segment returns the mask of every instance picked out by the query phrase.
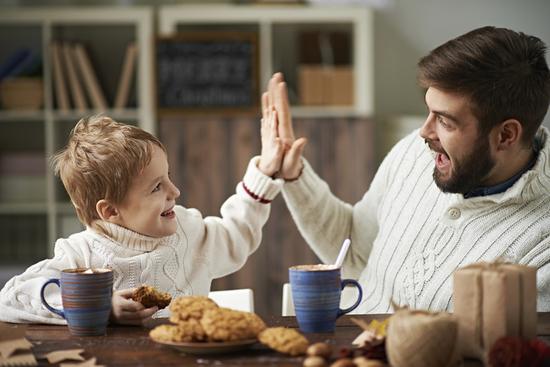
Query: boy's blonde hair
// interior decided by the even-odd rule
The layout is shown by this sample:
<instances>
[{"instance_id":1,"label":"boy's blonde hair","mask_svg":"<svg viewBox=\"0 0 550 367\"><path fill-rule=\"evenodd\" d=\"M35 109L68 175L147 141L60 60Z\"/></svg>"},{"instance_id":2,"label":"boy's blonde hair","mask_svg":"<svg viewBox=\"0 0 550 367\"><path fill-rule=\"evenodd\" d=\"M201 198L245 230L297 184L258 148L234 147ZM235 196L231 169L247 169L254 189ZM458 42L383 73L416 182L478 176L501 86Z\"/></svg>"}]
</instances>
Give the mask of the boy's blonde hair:
<instances>
[{"instance_id":1,"label":"boy's blonde hair","mask_svg":"<svg viewBox=\"0 0 550 367\"><path fill-rule=\"evenodd\" d=\"M69 195L81 222L86 225L93 226L93 222L100 218L96 209L96 205L99 200L104 199L115 205L120 204L125 197L135 176L141 172L149 163L151 159L153 144L167 152L165 148L159 140L149 133L137 127L119 123L106 116L93 116L79 120L71 132L67 146L52 157L52 162L56 175L59 175Z\"/></svg>"}]
</instances>

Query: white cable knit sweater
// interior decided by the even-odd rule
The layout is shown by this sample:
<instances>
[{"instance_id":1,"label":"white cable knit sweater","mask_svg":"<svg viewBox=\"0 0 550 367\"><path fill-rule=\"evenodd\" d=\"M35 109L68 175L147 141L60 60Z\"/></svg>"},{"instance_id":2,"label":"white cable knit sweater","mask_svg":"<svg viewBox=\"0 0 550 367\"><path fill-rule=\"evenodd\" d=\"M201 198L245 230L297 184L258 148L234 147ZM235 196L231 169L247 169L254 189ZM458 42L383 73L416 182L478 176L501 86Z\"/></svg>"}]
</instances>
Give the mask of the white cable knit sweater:
<instances>
[{"instance_id":1,"label":"white cable knit sweater","mask_svg":"<svg viewBox=\"0 0 550 367\"><path fill-rule=\"evenodd\" d=\"M343 266L343 276L358 279L363 288L363 302L356 311L366 313L382 313L391 312L390 300L416 308L436 310L452 310L452 274L457 268L479 261L492 261L500 257L513 262L537 267L538 311L550 311L550 145L548 129L541 128L535 138L541 147L535 166L504 193L466 199L460 194L443 194L435 184L432 177L434 163L432 155L416 131L398 143L383 161L369 189L361 200L353 206L341 201L331 193L327 184L318 177L307 162L299 180L284 184L283 195L295 221L308 244L325 263L333 263L344 239L351 235L352 244Z\"/></svg>"},{"instance_id":2,"label":"white cable knit sweater","mask_svg":"<svg viewBox=\"0 0 550 367\"><path fill-rule=\"evenodd\" d=\"M236 271L243 266L248 256L258 248L262 237L262 228L269 216L270 206L253 199L243 186L259 199L273 200L284 184L281 179L274 180L262 174L256 166L257 158L253 158L242 181L237 187L237 193L229 198L221 208L221 217L202 217L199 211L176 206L175 210L178 224L176 234L162 238L147 237L110 223L102 222L110 236L102 235L91 228L56 242L54 258L42 261L30 267L22 274L11 279L0 292L0 320L10 322L31 322L65 324L65 320L47 310L40 302L40 287L50 278L59 278L61 269L78 267L111 267L114 272L114 290L130 288L146 283L169 293L174 297L182 295L207 295L210 289L211 281ZM51 285L46 288L46 298L51 307L62 308L59 287ZM156 316L166 316L167 311L161 310Z\"/></svg>"}]
</instances>

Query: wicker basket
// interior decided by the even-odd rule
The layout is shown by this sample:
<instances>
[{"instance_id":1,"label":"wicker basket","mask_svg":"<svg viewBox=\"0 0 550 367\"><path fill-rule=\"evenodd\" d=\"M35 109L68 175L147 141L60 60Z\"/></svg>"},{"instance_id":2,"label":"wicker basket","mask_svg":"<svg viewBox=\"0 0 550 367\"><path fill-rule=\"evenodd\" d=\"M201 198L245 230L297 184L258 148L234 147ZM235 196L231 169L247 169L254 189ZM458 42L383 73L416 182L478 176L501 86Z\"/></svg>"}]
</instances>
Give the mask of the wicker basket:
<instances>
[{"instance_id":1,"label":"wicker basket","mask_svg":"<svg viewBox=\"0 0 550 367\"><path fill-rule=\"evenodd\" d=\"M0 82L0 101L4 109L13 110L37 110L41 108L43 104L43 82L41 78L20 77L22 78L7 79Z\"/></svg>"}]
</instances>

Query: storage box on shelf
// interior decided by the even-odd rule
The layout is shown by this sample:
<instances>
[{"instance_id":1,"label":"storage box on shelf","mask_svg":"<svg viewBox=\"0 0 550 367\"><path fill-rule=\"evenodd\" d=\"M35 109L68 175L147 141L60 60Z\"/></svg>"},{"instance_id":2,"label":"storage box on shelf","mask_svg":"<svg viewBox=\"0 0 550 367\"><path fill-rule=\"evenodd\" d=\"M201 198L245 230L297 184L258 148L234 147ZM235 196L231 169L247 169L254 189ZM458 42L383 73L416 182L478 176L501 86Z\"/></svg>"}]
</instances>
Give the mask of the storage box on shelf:
<instances>
[{"instance_id":1,"label":"storage box on shelf","mask_svg":"<svg viewBox=\"0 0 550 367\"><path fill-rule=\"evenodd\" d=\"M298 6L194 5L168 5L159 7L159 27L161 35L173 35L179 32L218 30L246 31L257 33L259 49L259 80L260 90L264 88L272 74L277 71L283 71L289 88L289 94L294 117L338 117L371 116L373 112L373 30L372 11L365 7L341 6L328 7L316 6Z\"/></svg>"},{"instance_id":2,"label":"storage box on shelf","mask_svg":"<svg viewBox=\"0 0 550 367\"><path fill-rule=\"evenodd\" d=\"M136 124L154 134L156 127L151 95L152 65L153 11L148 7L39 7L4 9L0 14L0 124L0 169L11 169L24 159L31 160L34 168L36 158L40 157L41 173L32 175L18 174L2 175L0 181L0 228L13 226L14 220L19 223L9 242L0 245L10 253L9 247L18 246L18 234L22 239L28 231L41 234L23 239L41 255L39 248L45 248L50 255L56 239L81 227L62 185L47 163L47 158L65 145L70 130L81 117L101 112L120 121ZM22 68L34 72L32 86L20 77ZM21 261L34 262L36 256L29 253L29 257L18 257ZM36 230L39 222L45 230ZM7 78L3 78L3 70L7 70ZM38 75L34 67L38 60ZM21 66L9 66L10 62ZM41 82L41 91L36 88ZM74 88L80 89L80 94Z\"/></svg>"}]
</instances>

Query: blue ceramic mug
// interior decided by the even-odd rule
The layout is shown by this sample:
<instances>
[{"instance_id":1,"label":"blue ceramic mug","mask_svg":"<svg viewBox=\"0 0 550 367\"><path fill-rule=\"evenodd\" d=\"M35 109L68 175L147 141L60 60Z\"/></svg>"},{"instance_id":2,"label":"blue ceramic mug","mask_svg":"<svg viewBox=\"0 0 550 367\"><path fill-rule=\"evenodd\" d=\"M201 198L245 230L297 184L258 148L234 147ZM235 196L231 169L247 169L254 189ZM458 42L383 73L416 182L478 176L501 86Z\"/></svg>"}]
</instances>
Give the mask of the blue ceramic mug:
<instances>
[{"instance_id":1,"label":"blue ceramic mug","mask_svg":"<svg viewBox=\"0 0 550 367\"><path fill-rule=\"evenodd\" d=\"M289 267L289 275L295 311L300 330L306 333L329 333L334 332L336 320L339 317L353 310L360 304L362 297L362 291L361 287L357 281L350 279L341 280L341 275L340 268L336 268L331 265L301 265ZM340 307L341 292L348 284L357 287L358 291L358 297L355 303L350 307L343 310Z\"/></svg>"},{"instance_id":2,"label":"blue ceramic mug","mask_svg":"<svg viewBox=\"0 0 550 367\"><path fill-rule=\"evenodd\" d=\"M61 272L60 278L53 278L44 283L40 291L41 300L44 306L50 311L66 319L71 334L77 336L105 335L111 310L113 279L113 272L109 269L94 269L76 268L74 269L66 269ZM63 306L63 310L57 309L50 306L47 302L44 295L45 289L50 283L54 283L61 288L61 298Z\"/></svg>"}]
</instances>

